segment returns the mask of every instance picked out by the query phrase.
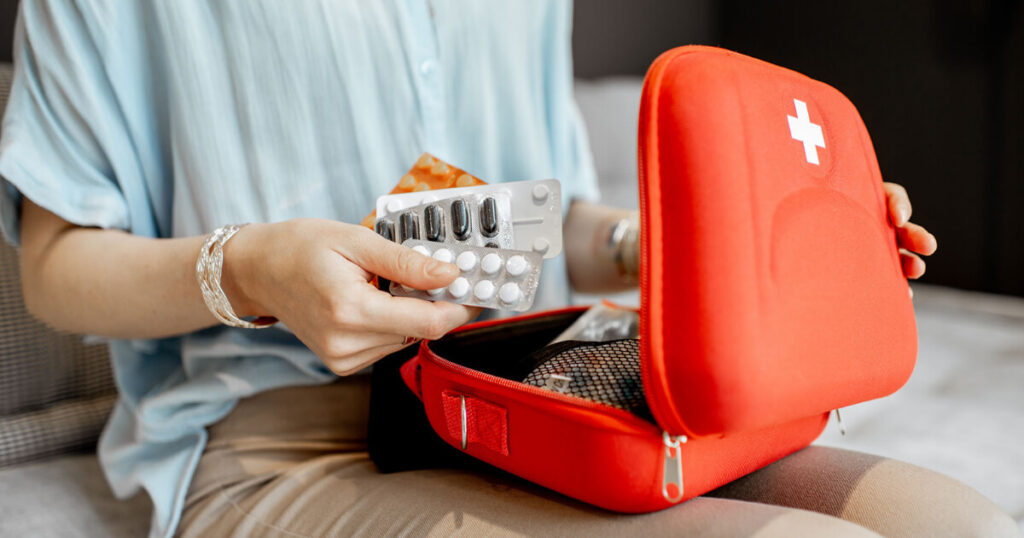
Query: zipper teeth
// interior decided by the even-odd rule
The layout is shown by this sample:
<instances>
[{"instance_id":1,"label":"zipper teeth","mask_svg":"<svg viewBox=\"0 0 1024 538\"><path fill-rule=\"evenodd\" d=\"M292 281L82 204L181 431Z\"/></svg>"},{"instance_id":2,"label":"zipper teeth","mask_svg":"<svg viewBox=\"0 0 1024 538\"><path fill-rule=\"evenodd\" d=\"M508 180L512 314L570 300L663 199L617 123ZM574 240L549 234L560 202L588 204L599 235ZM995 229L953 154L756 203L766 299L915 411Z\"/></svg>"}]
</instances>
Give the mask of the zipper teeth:
<instances>
[{"instance_id":1,"label":"zipper teeth","mask_svg":"<svg viewBox=\"0 0 1024 538\"><path fill-rule=\"evenodd\" d=\"M463 366L438 356L428 347L427 352L420 356L440 367L472 378L512 390L543 397L572 405L576 407L594 410L600 410L618 418L627 419L630 423L639 424L651 427L655 425L625 410L605 404L555 392L538 387L488 374Z\"/></svg>"},{"instance_id":2,"label":"zipper teeth","mask_svg":"<svg viewBox=\"0 0 1024 538\"><path fill-rule=\"evenodd\" d=\"M641 258L641 268L639 280L641 304L641 314L646 310L647 316L641 315L641 327L650 325L651 300L650 281L650 254L652 246L649 194L647 179L647 138L646 129L650 128L646 119L650 117L654 99L648 97L649 93L657 93L652 89L659 88L665 66L679 55L674 55L669 58L663 58L659 65L653 66L644 85L645 106L641 105L641 115L640 119L643 123L642 129L638 129L638 164L639 204L642 225L640 254ZM659 428L668 433L675 433L661 422L656 410L661 407L661 396L659 390L654 390L657 386L650 368L645 360L641 360L641 375L650 407ZM645 340L651 345L649 336ZM658 405L650 405L652 400ZM648 81L652 90L648 90Z\"/></svg>"},{"instance_id":3,"label":"zipper teeth","mask_svg":"<svg viewBox=\"0 0 1024 538\"><path fill-rule=\"evenodd\" d=\"M639 206L642 226L640 236L641 240L640 251L640 263L641 269L639 277L641 313L641 327L650 325L650 263L649 255L651 238L650 234L648 192L646 181L646 143L647 135L642 130L638 130L638 164ZM651 376L650 368L645 360L640 360L641 378L644 383L645 393L652 399L657 400L652 391ZM646 107L641 108L643 114L649 114L650 104L649 100ZM663 431L667 430L658 420L658 425ZM655 406L651 406L652 415L654 415ZM647 127L642 115L640 119ZM645 338L649 345L651 339ZM652 73L652 79L658 74ZM642 315L646 310L647 316ZM641 344L641 350L645 347Z\"/></svg>"}]
</instances>

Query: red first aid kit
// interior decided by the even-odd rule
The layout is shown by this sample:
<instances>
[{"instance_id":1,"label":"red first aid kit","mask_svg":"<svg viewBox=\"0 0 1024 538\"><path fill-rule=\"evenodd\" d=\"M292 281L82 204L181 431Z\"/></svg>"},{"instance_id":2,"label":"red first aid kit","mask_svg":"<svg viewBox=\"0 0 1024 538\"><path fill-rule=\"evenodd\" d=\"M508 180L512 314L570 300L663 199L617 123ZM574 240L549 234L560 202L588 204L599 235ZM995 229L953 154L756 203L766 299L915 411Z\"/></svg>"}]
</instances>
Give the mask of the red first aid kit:
<instances>
[{"instance_id":1,"label":"red first aid kit","mask_svg":"<svg viewBox=\"0 0 1024 538\"><path fill-rule=\"evenodd\" d=\"M401 367L402 377L421 399L432 429L448 444L473 457L581 501L620 512L646 512L662 509L716 488L808 445L821 433L831 410L893 393L909 378L917 354L915 321L871 141L856 108L837 89L792 71L722 49L692 46L670 50L654 61L644 83L639 122L639 165L641 240L639 347L642 384L649 416L523 383L507 366L543 347L582 314L576 308L474 324L420 346L417 355Z\"/></svg>"}]
</instances>

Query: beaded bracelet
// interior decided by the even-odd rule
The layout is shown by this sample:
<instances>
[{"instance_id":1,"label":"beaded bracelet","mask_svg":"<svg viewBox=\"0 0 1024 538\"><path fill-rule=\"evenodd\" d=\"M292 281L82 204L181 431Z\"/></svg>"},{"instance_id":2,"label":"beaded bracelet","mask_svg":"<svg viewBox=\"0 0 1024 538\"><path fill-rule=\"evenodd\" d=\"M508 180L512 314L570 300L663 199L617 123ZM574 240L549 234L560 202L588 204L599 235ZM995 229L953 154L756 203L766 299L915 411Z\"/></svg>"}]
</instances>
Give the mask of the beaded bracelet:
<instances>
[{"instance_id":1,"label":"beaded bracelet","mask_svg":"<svg viewBox=\"0 0 1024 538\"><path fill-rule=\"evenodd\" d=\"M234 327L256 329L266 328L276 323L277 319L269 316L259 317L252 321L243 320L237 316L221 286L221 281L224 257L223 252L224 244L246 224L224 226L217 229L206 238L196 262L196 278L199 283L205 304L214 316L223 324Z\"/></svg>"}]
</instances>

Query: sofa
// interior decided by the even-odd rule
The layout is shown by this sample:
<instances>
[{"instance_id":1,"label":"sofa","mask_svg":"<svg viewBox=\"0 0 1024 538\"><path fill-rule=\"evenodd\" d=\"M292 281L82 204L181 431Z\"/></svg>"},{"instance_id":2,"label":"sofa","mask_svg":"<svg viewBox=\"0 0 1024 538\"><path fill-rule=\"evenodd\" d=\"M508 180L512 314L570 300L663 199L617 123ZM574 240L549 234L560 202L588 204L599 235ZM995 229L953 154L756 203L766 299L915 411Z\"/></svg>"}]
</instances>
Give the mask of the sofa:
<instances>
[{"instance_id":1,"label":"sofa","mask_svg":"<svg viewBox=\"0 0 1024 538\"><path fill-rule=\"evenodd\" d=\"M831 426L818 442L877 453L946 472L986 494L1024 526L1024 416L1021 412L1024 394L1024 300L917 285L915 300L922 346L917 371L907 387L894 396L844 410L846 436ZM116 396L106 348L102 341L54 332L28 315L21 298L17 251L0 241L0 536L139 536L147 533L151 506L144 493L123 502L112 497L94 454L96 441ZM623 206L622 199L636 201L634 139L634 125L640 81L630 78L577 83L577 95L589 128L604 200ZM5 104L11 76L11 66L0 64L0 110ZM614 298L622 303L636 302L635 293ZM592 302L594 297L579 296L578 302Z\"/></svg>"}]
</instances>

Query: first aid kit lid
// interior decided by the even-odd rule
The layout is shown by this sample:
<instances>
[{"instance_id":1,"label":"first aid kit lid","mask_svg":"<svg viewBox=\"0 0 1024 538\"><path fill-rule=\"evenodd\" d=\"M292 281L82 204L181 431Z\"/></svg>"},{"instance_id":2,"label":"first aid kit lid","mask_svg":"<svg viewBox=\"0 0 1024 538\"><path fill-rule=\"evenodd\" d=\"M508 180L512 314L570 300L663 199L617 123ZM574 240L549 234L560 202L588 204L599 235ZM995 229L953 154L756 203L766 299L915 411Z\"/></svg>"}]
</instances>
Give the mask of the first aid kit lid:
<instances>
[{"instance_id":1,"label":"first aid kit lid","mask_svg":"<svg viewBox=\"0 0 1024 538\"><path fill-rule=\"evenodd\" d=\"M750 430L820 413L895 392L908 379L916 358L916 330L908 285L902 273L894 228L888 220L881 176L867 130L852 103L836 89L795 72L739 54L711 47L691 46L669 50L654 62L644 82L639 129L639 175L641 198L641 352L646 395L655 418L669 433L703 437Z\"/></svg>"}]
</instances>

